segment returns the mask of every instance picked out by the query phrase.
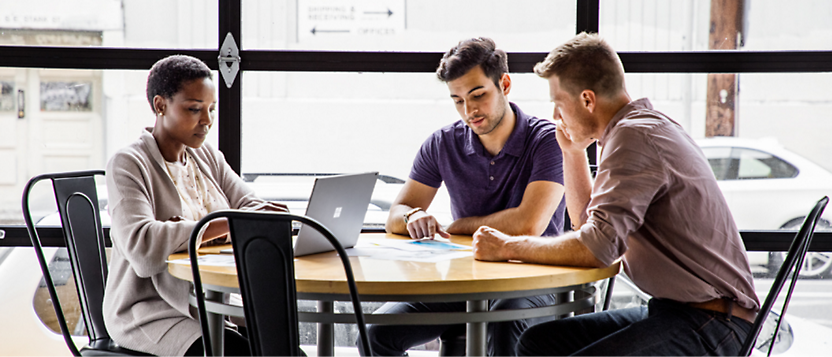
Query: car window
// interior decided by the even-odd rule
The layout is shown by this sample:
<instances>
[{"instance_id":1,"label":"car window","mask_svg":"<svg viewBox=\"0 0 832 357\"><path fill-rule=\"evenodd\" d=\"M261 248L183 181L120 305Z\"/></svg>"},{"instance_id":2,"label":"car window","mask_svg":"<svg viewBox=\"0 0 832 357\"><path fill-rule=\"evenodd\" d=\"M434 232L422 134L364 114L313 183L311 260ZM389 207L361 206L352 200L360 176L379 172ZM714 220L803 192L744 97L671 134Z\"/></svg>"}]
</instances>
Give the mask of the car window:
<instances>
[{"instance_id":1,"label":"car window","mask_svg":"<svg viewBox=\"0 0 832 357\"><path fill-rule=\"evenodd\" d=\"M736 158L731 157L731 153L732 149L729 147L710 147L706 148L701 148L706 157L714 173L717 180L733 180L737 178L738 168L739 164Z\"/></svg>"},{"instance_id":2,"label":"car window","mask_svg":"<svg viewBox=\"0 0 832 357\"><path fill-rule=\"evenodd\" d=\"M787 178L795 177L797 173L797 169L792 165L785 161L768 153L756 150L740 148L735 148L732 157L738 157L739 163L738 179Z\"/></svg>"}]
</instances>

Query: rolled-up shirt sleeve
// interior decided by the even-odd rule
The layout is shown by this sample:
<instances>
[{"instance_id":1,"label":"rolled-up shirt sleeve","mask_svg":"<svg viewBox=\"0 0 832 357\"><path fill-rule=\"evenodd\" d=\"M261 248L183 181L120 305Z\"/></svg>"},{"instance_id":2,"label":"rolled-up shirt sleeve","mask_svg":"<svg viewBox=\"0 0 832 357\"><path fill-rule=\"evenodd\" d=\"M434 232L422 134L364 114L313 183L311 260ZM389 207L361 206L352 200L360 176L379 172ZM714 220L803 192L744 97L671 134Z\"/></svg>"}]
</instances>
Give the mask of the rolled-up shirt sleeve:
<instances>
[{"instance_id":1,"label":"rolled-up shirt sleeve","mask_svg":"<svg viewBox=\"0 0 832 357\"><path fill-rule=\"evenodd\" d=\"M586 212L588 217L586 223L580 227L579 239L593 254L598 260L607 265L611 264L627 251L629 235L643 226L645 216L653 201L661 191L666 189L668 179L662 159L650 137L639 131L622 127L617 134L607 142L602 150L601 161L594 185L591 199Z\"/></svg>"},{"instance_id":2,"label":"rolled-up shirt sleeve","mask_svg":"<svg viewBox=\"0 0 832 357\"><path fill-rule=\"evenodd\" d=\"M564 185L563 172L563 159L562 152L556 138L556 134L553 126L551 130L541 131L540 138L537 145L533 148L534 152L531 174L528 181L530 182L539 181L549 181L558 183Z\"/></svg>"}]
</instances>

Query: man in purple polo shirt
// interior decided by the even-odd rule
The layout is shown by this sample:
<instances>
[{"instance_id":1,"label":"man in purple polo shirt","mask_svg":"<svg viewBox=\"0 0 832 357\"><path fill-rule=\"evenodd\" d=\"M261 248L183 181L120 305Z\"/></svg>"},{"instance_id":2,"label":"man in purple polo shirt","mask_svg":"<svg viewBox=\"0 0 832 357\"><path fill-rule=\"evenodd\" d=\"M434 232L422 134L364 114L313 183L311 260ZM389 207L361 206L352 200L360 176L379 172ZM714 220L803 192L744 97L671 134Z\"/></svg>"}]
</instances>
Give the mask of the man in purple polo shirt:
<instances>
[{"instance_id":1,"label":"man in purple polo shirt","mask_svg":"<svg viewBox=\"0 0 832 357\"><path fill-rule=\"evenodd\" d=\"M506 52L495 48L493 40L485 38L463 40L445 54L437 70L437 76L447 85L458 112L462 119L437 131L424 142L414 161L410 177L391 208L386 227L388 232L409 235L413 238L433 237L436 233L446 238L451 234L472 234L483 224L516 234L555 235L562 233L564 215L562 159L553 122L528 116L506 98L511 88ZM428 342L440 336L464 331L464 325L399 326L372 325L367 328L372 350L379 355L403 355L408 348ZM488 355L513 355L516 341L522 331L533 323L548 320L532 319L488 324ZM466 311L465 302L452 303L388 303L376 313L392 313ZM454 221L444 229L427 211L438 189L444 181L450 195ZM554 296L544 295L527 298L490 300L490 309L495 310L546 306L554 303Z\"/></svg>"}]
</instances>

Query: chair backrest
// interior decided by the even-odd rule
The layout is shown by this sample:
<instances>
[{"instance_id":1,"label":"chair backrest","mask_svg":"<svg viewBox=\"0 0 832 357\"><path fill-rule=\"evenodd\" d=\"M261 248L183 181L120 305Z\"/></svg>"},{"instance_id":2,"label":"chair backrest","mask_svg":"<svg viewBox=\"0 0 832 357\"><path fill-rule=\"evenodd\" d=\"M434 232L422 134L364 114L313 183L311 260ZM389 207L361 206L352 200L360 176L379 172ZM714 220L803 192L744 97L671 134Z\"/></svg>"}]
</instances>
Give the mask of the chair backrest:
<instances>
[{"instance_id":1,"label":"chair backrest","mask_svg":"<svg viewBox=\"0 0 832 357\"><path fill-rule=\"evenodd\" d=\"M331 243L340 256L347 278L358 327L364 350L364 355L371 355L362 311L352 270L347 253L330 231L318 222L308 217L284 213L226 210L211 213L202 219L193 230L189 244L189 252L203 338L203 344L206 355L213 355L209 333L204 294L199 274L197 244L201 228L213 219L227 217L231 234L249 338L253 355L302 355L299 345L298 323L291 222L298 221L321 232Z\"/></svg>"},{"instance_id":2,"label":"chair backrest","mask_svg":"<svg viewBox=\"0 0 832 357\"><path fill-rule=\"evenodd\" d=\"M773 333L779 331L780 323L785 315L792 293L814 233L815 227L829 200L829 197L823 197L810 212L791 244L787 254L776 276L767 296L741 349L739 355L749 356L765 321L774 303L782 289L788 276L791 280L780 316ZM771 338L768 354L770 356L774 338Z\"/></svg>"},{"instance_id":3,"label":"chair backrest","mask_svg":"<svg viewBox=\"0 0 832 357\"><path fill-rule=\"evenodd\" d=\"M102 309L104 290L107 277L107 264L104 246L104 237L99 214L99 205L94 176L104 174L103 170L96 170L38 175L28 182L24 190L22 200L22 208L28 231L42 270L46 284L64 339L71 351L76 356L80 354L71 338L49 270L42 249L41 242L32 220L29 205L29 195L33 186L42 180L51 180L61 221L62 229L75 280L85 325L91 342L109 338L103 319Z\"/></svg>"},{"instance_id":4,"label":"chair backrest","mask_svg":"<svg viewBox=\"0 0 832 357\"><path fill-rule=\"evenodd\" d=\"M245 218L238 218L230 221L230 230L234 239L233 244L241 295L243 296L249 342L254 355L283 356L300 356L299 343L297 304L292 246L292 229L290 221L269 221ZM273 235L265 236L261 232L273 232Z\"/></svg>"}]
</instances>

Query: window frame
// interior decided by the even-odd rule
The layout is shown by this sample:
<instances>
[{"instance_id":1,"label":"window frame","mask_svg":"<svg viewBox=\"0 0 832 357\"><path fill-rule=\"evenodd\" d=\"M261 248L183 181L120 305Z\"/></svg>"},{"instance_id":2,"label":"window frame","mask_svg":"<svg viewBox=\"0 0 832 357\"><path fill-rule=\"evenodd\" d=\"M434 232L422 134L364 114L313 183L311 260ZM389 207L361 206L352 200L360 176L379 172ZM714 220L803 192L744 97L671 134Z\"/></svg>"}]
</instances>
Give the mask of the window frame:
<instances>
[{"instance_id":1,"label":"window frame","mask_svg":"<svg viewBox=\"0 0 832 357\"><path fill-rule=\"evenodd\" d=\"M219 114L218 135L219 147L231 167L239 174L241 161L241 146L242 74L247 71L260 71L393 72L433 72L442 54L438 52L376 52L257 50L240 50L240 70L232 86L219 85ZM619 52L626 73L805 73L832 72L832 51L697 51L691 52ZM64 47L0 46L0 67L85 69L90 70L146 70L160 58L174 54L185 54L202 59L213 71L219 68L219 50L185 49L159 49ZM237 43L238 48L242 48L241 23L242 0L219 0L217 49L230 32ZM773 231L748 231L741 234L748 250L786 251L794 233ZM576 32L599 32L600 0L577 0ZM532 73L534 64L546 57L546 52L509 52L509 71L516 73ZM0 240L0 246L31 246L24 226L0 226L6 237ZM810 247L810 251L832 251L832 233L820 232ZM40 230L45 246L63 246L63 240L59 229L47 228ZM588 156L594 160L594 146ZM104 232L109 237L109 229Z\"/></svg>"}]
</instances>

